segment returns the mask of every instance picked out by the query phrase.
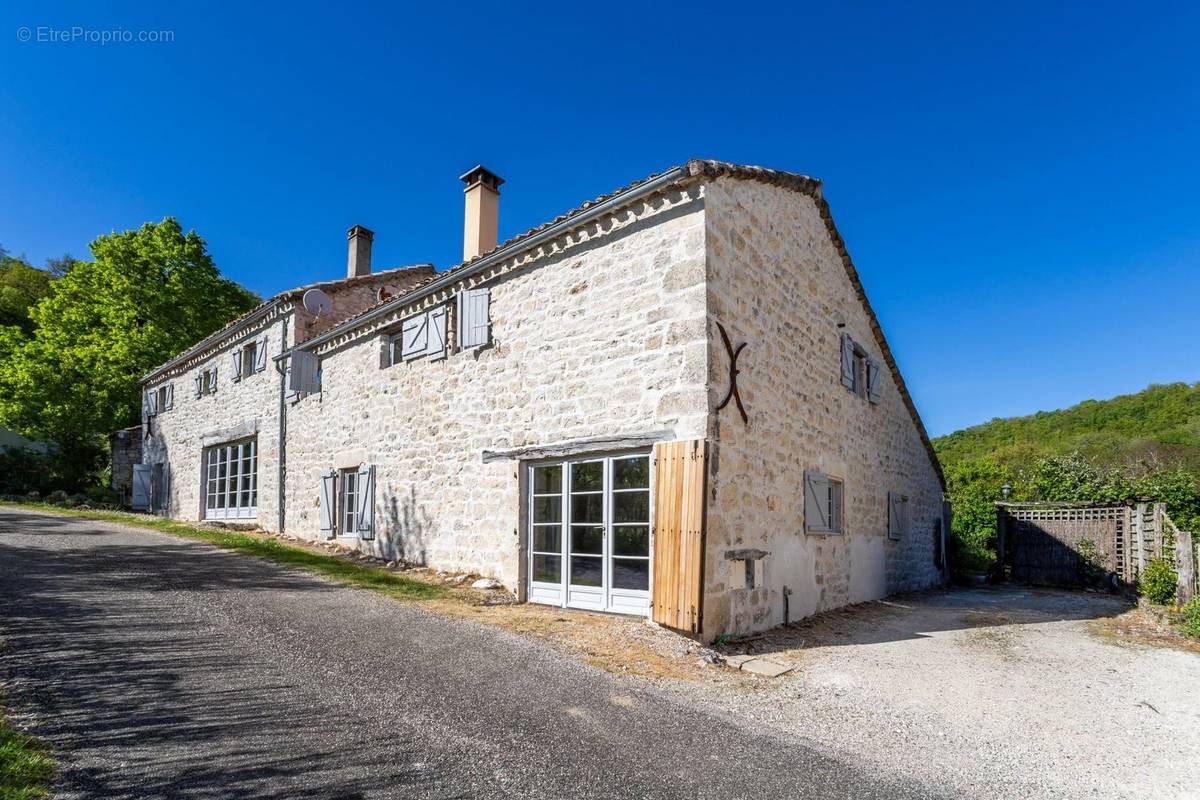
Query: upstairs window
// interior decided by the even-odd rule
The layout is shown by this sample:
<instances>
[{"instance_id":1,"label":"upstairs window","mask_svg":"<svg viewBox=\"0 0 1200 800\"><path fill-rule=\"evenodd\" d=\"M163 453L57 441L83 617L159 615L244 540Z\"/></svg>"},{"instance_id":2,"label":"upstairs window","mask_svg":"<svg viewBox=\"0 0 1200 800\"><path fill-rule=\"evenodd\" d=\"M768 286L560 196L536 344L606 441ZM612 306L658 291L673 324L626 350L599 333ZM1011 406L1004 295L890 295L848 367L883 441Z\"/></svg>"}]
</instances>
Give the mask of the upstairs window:
<instances>
[{"instance_id":1,"label":"upstairs window","mask_svg":"<svg viewBox=\"0 0 1200 800\"><path fill-rule=\"evenodd\" d=\"M390 361L392 365L425 357L436 360L445 357L447 353L446 343L448 310L447 306L440 306L404 320L401 325L401 332L390 339Z\"/></svg>"},{"instance_id":2,"label":"upstairs window","mask_svg":"<svg viewBox=\"0 0 1200 800\"><path fill-rule=\"evenodd\" d=\"M217 389L217 368L214 366L205 369L195 375L194 380L194 389L195 397L199 398L201 396L215 393Z\"/></svg>"},{"instance_id":3,"label":"upstairs window","mask_svg":"<svg viewBox=\"0 0 1200 800\"><path fill-rule=\"evenodd\" d=\"M839 479L817 472L810 471L805 473L804 530L809 533L828 534L842 534L843 484Z\"/></svg>"},{"instance_id":4,"label":"upstairs window","mask_svg":"<svg viewBox=\"0 0 1200 800\"><path fill-rule=\"evenodd\" d=\"M230 364L232 375L232 380L236 382L255 373L263 371L266 367L267 345L267 338L264 334L242 344L230 352Z\"/></svg>"},{"instance_id":5,"label":"upstairs window","mask_svg":"<svg viewBox=\"0 0 1200 800\"><path fill-rule=\"evenodd\" d=\"M868 400L871 404L878 404L880 400L881 384L879 363L867 354L866 350L847 333L841 336L840 361L841 383L853 393Z\"/></svg>"}]
</instances>

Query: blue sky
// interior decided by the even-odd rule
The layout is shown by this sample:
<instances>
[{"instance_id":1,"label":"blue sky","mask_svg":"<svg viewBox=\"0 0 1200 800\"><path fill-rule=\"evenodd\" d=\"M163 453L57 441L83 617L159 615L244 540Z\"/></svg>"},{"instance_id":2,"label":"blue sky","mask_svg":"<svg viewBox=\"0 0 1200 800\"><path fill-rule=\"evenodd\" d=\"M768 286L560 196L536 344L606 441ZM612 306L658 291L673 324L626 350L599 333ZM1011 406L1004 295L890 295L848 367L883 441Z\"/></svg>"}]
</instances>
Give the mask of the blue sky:
<instances>
[{"instance_id":1,"label":"blue sky","mask_svg":"<svg viewBox=\"0 0 1200 800\"><path fill-rule=\"evenodd\" d=\"M694 156L754 163L818 176L927 426L935 436L977 422L1138 390L1150 383L1200 380L1196 319L1200 284L1200 58L1200 8L1194 5L902 3L664 4L422 4L417 8L289 4L17 4L0 10L0 245L37 263L67 251L81 257L95 235L171 215L203 235L223 272L262 294L342 273L347 227L358 222L376 230L376 267L431 261L444 269L461 255L461 172L480 161L504 176L500 236L519 232L599 194ZM49 42L47 28L174 32L170 43Z\"/></svg>"}]
</instances>

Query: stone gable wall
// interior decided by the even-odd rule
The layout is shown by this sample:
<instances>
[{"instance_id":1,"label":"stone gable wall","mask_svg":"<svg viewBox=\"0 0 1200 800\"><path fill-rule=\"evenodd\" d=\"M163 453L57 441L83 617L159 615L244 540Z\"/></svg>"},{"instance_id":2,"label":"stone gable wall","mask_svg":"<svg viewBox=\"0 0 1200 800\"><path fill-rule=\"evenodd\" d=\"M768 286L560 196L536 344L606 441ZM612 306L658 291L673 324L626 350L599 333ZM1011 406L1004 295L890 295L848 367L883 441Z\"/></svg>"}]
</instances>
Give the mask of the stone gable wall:
<instances>
[{"instance_id":1,"label":"stone gable wall","mask_svg":"<svg viewBox=\"0 0 1200 800\"><path fill-rule=\"evenodd\" d=\"M171 410L159 413L148 420L149 435L144 439L143 463L170 463L170 485L167 515L177 519L202 520L202 454L205 446L256 436L258 454L257 477L258 495L256 520L246 520L269 530L277 529L278 448L280 377L272 359L282 351L289 340L291 314L270 318L223 345L200 362L149 385L152 389L166 382L173 383L174 402ZM267 362L265 370L244 377L236 383L231 378L230 351L265 332L267 339ZM196 398L194 394L194 375L215 364L219 370L217 392Z\"/></svg>"},{"instance_id":2,"label":"stone gable wall","mask_svg":"<svg viewBox=\"0 0 1200 800\"><path fill-rule=\"evenodd\" d=\"M734 343L749 342L740 358L738 384L751 421L745 426L732 403L711 418L704 633L710 638L726 631L743 634L783 623L785 586L789 591L790 619L897 592L929 586L941 580L933 562L935 521L940 516L942 490L934 468L888 369L883 366L881 403L875 406L840 385L840 321L873 358L882 360L865 311L850 282L814 200L797 192L749 181L721 177L706 186L711 401L714 409L728 386L729 360L714 323L721 321ZM844 479L844 534L824 536L804 533L804 470L819 470ZM733 548L765 550L758 587L730 589L733 568L744 570L744 563L727 560L724 553ZM890 489L909 495L909 534L899 541L888 540L886 495Z\"/></svg>"},{"instance_id":3,"label":"stone gable wall","mask_svg":"<svg viewBox=\"0 0 1200 800\"><path fill-rule=\"evenodd\" d=\"M679 191L670 203L649 202L600 222L592 236L572 235L552 247L556 250L529 263L523 253L490 274L493 344L482 349L380 368L380 343L388 329L368 331L322 352L322 392L289 408L287 532L314 539L319 533L319 477L324 470L374 463L376 471L376 539L360 546L384 557L401 557L441 568L484 573L517 590L521 574L519 462L508 460L483 463L483 451L542 445L596 436L670 430L679 438L702 437L707 423L703 199Z\"/></svg>"}]
</instances>

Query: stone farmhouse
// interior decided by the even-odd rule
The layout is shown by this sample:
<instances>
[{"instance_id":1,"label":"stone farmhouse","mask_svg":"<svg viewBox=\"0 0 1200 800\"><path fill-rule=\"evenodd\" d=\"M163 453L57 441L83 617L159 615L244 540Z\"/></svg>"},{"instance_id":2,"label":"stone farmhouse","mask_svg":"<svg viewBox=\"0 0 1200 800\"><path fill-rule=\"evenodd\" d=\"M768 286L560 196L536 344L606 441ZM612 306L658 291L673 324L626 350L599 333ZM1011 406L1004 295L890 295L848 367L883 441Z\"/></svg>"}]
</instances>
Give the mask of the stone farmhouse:
<instances>
[{"instance_id":1,"label":"stone farmhouse","mask_svg":"<svg viewBox=\"0 0 1200 800\"><path fill-rule=\"evenodd\" d=\"M750 633L828 609L942 582L946 508L940 466L816 179L764 168L693 160L599 198L498 245L499 177L479 166L465 175L464 263L439 273L428 265L370 272L371 231L351 227L346 278L281 293L145 376L144 447L133 485L137 504L180 519L243 523L311 539L331 539L375 555L493 577L531 603L642 615L701 638Z\"/></svg>"}]
</instances>

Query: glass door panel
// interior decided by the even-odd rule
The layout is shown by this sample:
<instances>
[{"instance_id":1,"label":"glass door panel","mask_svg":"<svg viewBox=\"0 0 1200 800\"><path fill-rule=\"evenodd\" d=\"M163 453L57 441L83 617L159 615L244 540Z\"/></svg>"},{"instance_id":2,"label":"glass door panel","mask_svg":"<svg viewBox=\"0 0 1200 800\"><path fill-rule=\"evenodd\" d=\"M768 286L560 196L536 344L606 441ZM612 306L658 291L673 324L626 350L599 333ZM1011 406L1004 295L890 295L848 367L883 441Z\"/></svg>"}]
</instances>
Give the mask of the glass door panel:
<instances>
[{"instance_id":1,"label":"glass door panel","mask_svg":"<svg viewBox=\"0 0 1200 800\"><path fill-rule=\"evenodd\" d=\"M612 459L611 521L612 525L610 560L611 585L609 606L615 610L632 607L648 608L650 565L650 462L648 454L638 456Z\"/></svg>"},{"instance_id":2,"label":"glass door panel","mask_svg":"<svg viewBox=\"0 0 1200 800\"><path fill-rule=\"evenodd\" d=\"M563 507L562 464L533 467L530 472L530 488L531 492L529 512L530 526L530 599L536 602L547 602L558 605L562 605L563 563Z\"/></svg>"}]
</instances>

